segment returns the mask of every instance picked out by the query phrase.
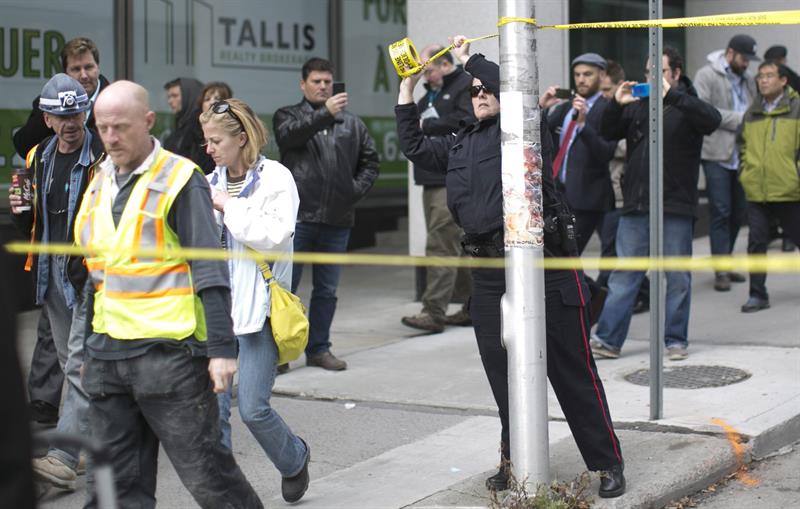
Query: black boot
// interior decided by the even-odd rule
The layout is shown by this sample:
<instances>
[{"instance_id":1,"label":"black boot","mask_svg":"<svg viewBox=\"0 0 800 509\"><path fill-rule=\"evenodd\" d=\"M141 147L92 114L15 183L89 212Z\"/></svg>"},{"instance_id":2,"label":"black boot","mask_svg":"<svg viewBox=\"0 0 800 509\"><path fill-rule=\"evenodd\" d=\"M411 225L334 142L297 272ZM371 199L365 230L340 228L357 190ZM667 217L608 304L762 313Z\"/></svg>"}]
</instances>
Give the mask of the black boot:
<instances>
[{"instance_id":1,"label":"black boot","mask_svg":"<svg viewBox=\"0 0 800 509\"><path fill-rule=\"evenodd\" d=\"M610 468L609 470L600 472L600 481L599 496L602 498L613 498L621 496L625 492L626 484L623 472L625 464L621 463Z\"/></svg>"},{"instance_id":2,"label":"black boot","mask_svg":"<svg viewBox=\"0 0 800 509\"><path fill-rule=\"evenodd\" d=\"M508 489L509 479L506 466L500 466L498 473L486 479L485 484L487 489L494 491L504 491Z\"/></svg>"}]
</instances>

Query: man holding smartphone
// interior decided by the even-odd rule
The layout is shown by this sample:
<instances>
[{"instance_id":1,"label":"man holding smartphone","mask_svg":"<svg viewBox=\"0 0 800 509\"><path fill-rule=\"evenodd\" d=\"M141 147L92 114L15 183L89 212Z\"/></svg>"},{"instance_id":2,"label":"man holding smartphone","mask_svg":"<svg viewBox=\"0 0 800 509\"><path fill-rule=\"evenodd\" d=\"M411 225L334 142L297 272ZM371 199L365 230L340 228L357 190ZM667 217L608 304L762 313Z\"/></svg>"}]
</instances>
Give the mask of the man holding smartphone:
<instances>
[{"instance_id":1,"label":"man holding smartphone","mask_svg":"<svg viewBox=\"0 0 800 509\"><path fill-rule=\"evenodd\" d=\"M600 118L609 101L600 92L601 79L605 76L606 60L596 53L586 53L575 58L571 63L576 92L570 99L551 107L547 114L547 121L555 146L559 147L554 163L554 180L564 194L576 220L575 228L578 252L582 253L595 230L601 236L604 214L615 209L614 195L610 177L609 166L616 148L616 142L606 140L599 135ZM550 104L553 98L564 97L565 90L550 86L543 95L543 100Z\"/></svg>"},{"instance_id":2,"label":"man holding smartphone","mask_svg":"<svg viewBox=\"0 0 800 509\"><path fill-rule=\"evenodd\" d=\"M691 256L694 221L698 203L698 184L701 151L704 137L719 127L722 115L712 105L698 98L690 80L685 76L683 58L674 48L665 45L662 57L663 105L665 112L663 122L664 157L663 208L663 256ZM610 140L626 139L627 153L623 191L624 200L616 238L617 256L622 257L648 256L649 251L649 158L648 101L633 96L632 89L636 82L623 81L602 115L600 126L601 135ZM636 297L645 274L641 271L613 271L609 279L607 300L591 342L594 357L618 359L627 336ZM671 271L666 273L665 352L669 360L679 361L688 358L688 329L691 295L691 273L687 271Z\"/></svg>"},{"instance_id":3,"label":"man holding smartphone","mask_svg":"<svg viewBox=\"0 0 800 509\"><path fill-rule=\"evenodd\" d=\"M546 114L547 123L555 146L559 148L555 157L552 176L554 182L565 198L575 218L575 233L579 256L583 251L595 230L602 239L605 214L614 210L615 202L609 167L618 143L603 139L599 133L600 120L608 102L600 90L601 79L605 76L607 61L597 53L585 53L572 60L572 69L576 93L553 87L548 88L542 98L543 106L552 106ZM591 291L591 323L595 322L602 308L606 292L602 287L587 276L587 281ZM554 106L555 99L565 96L569 99ZM613 250L607 249L602 252L602 256L614 256Z\"/></svg>"},{"instance_id":4,"label":"man holding smartphone","mask_svg":"<svg viewBox=\"0 0 800 509\"><path fill-rule=\"evenodd\" d=\"M374 142L361 118L345 110L348 100L347 92L333 93L333 68L329 61L319 58L311 58L303 65L300 87L304 97L298 104L278 109L273 118L273 130L280 153L280 161L293 173L300 198L300 204L294 238L294 251L345 253L354 219L355 203L365 196L377 178L379 170L379 159ZM313 266L313 285L309 309L310 333L306 349L307 365L335 371L346 370L346 362L337 358L331 352L330 329L337 303L336 293L341 269L340 265L318 264ZM303 266L295 264L292 276L292 292L296 292L301 279ZM284 372L289 368L279 366L279 372Z\"/></svg>"}]
</instances>

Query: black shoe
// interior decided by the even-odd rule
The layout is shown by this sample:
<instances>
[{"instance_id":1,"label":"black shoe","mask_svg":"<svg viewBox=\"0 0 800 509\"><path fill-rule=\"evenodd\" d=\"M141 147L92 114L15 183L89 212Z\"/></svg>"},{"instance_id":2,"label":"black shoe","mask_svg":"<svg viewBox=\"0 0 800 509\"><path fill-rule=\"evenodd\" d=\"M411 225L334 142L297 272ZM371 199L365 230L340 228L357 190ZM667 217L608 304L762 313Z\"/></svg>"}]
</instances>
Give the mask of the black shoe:
<instances>
[{"instance_id":1,"label":"black shoe","mask_svg":"<svg viewBox=\"0 0 800 509\"><path fill-rule=\"evenodd\" d=\"M731 281L730 274L725 272L720 272L715 275L714 287L715 291L724 292L730 291L731 287Z\"/></svg>"},{"instance_id":2,"label":"black shoe","mask_svg":"<svg viewBox=\"0 0 800 509\"><path fill-rule=\"evenodd\" d=\"M485 484L486 488L493 491L504 491L508 489L509 482L509 478L506 467L500 467L498 473L486 479Z\"/></svg>"},{"instance_id":3,"label":"black shoe","mask_svg":"<svg viewBox=\"0 0 800 509\"><path fill-rule=\"evenodd\" d=\"M609 470L600 472L600 481L599 496L602 498L613 498L621 496L625 492L626 486L625 478L623 472L624 468L624 464L618 464L610 468Z\"/></svg>"},{"instance_id":4,"label":"black shoe","mask_svg":"<svg viewBox=\"0 0 800 509\"><path fill-rule=\"evenodd\" d=\"M35 400L30 403L30 414L32 420L44 426L48 426L49 427L57 425L59 416L58 413L58 408L44 401L39 400Z\"/></svg>"},{"instance_id":5,"label":"black shoe","mask_svg":"<svg viewBox=\"0 0 800 509\"><path fill-rule=\"evenodd\" d=\"M742 313L749 313L756 312L761 310L770 308L769 300L751 296L745 304L741 308Z\"/></svg>"},{"instance_id":6,"label":"black shoe","mask_svg":"<svg viewBox=\"0 0 800 509\"><path fill-rule=\"evenodd\" d=\"M728 274L729 278L732 283L742 283L747 281L746 277L742 274L737 272L729 272Z\"/></svg>"},{"instance_id":7,"label":"black shoe","mask_svg":"<svg viewBox=\"0 0 800 509\"><path fill-rule=\"evenodd\" d=\"M307 490L309 485L309 473L308 469L310 458L310 447L301 437L300 439L306 447L306 456L304 464L301 470L297 475L290 477L283 477L281 485L282 495L285 501L291 503L297 502L303 497Z\"/></svg>"}]
</instances>

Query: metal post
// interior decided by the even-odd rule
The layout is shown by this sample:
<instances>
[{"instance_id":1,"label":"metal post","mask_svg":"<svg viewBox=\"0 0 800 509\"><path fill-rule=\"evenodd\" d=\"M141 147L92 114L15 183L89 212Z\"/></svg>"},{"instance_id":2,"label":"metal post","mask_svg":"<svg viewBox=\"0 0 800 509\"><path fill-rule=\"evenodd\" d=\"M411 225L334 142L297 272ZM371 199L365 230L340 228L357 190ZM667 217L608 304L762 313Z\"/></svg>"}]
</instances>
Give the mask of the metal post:
<instances>
[{"instance_id":1,"label":"metal post","mask_svg":"<svg viewBox=\"0 0 800 509\"><path fill-rule=\"evenodd\" d=\"M549 445L548 432L544 271L533 264L543 259L543 235L541 145L538 72L536 58L536 29L531 24L511 23L500 27L500 51L502 158L506 260L506 288L502 308L503 338L508 355L508 370L511 467L516 479L532 491L537 484L549 483ZM499 17L535 18L534 0L499 0Z\"/></svg>"},{"instance_id":2,"label":"metal post","mask_svg":"<svg viewBox=\"0 0 800 509\"><path fill-rule=\"evenodd\" d=\"M650 84L649 115L650 199L649 205L650 237L650 259L661 259L663 251L663 142L662 53L663 40L661 27L649 28L649 80ZM663 381L662 377L664 341L665 311L665 294L664 273L660 270L652 270L650 281L650 340L650 420L662 419L663 413ZM662 0L650 0L650 19L662 19Z\"/></svg>"},{"instance_id":3,"label":"metal post","mask_svg":"<svg viewBox=\"0 0 800 509\"><path fill-rule=\"evenodd\" d=\"M113 80L128 79L132 79L133 75L133 3L131 0L115 0L113 9L114 25L114 52L115 60Z\"/></svg>"}]
</instances>

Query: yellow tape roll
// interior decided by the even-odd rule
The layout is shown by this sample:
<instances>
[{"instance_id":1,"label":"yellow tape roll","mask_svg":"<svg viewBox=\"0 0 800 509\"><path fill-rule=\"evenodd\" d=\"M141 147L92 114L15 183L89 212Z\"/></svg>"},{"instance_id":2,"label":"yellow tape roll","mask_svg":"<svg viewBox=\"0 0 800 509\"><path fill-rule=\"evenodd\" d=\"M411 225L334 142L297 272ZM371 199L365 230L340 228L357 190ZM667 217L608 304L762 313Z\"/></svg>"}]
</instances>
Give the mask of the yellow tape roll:
<instances>
[{"instance_id":1,"label":"yellow tape roll","mask_svg":"<svg viewBox=\"0 0 800 509\"><path fill-rule=\"evenodd\" d=\"M423 69L419 56L416 49L410 39L407 37L388 46L389 55L393 65L397 73L400 77L405 77L410 76L419 72Z\"/></svg>"}]
</instances>

